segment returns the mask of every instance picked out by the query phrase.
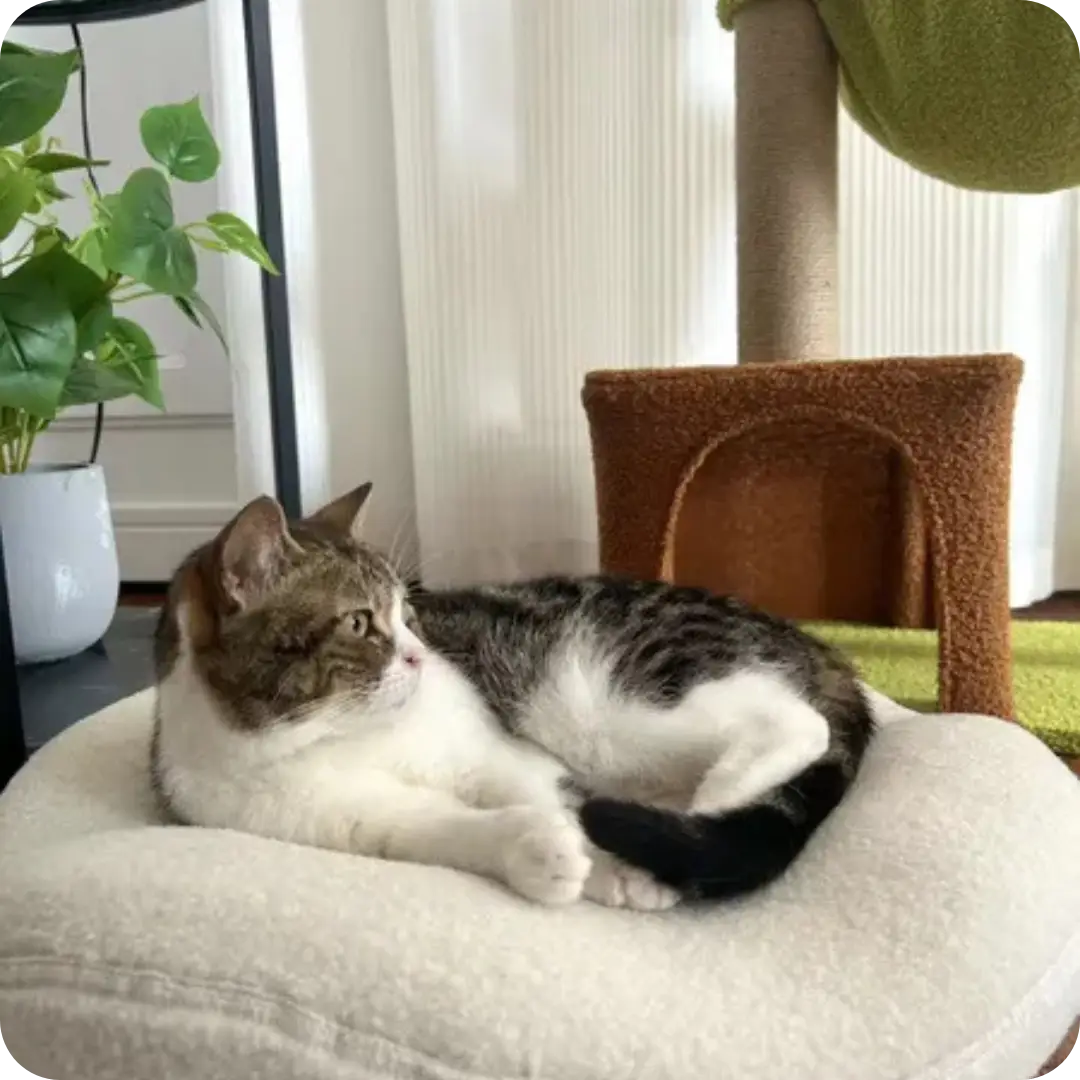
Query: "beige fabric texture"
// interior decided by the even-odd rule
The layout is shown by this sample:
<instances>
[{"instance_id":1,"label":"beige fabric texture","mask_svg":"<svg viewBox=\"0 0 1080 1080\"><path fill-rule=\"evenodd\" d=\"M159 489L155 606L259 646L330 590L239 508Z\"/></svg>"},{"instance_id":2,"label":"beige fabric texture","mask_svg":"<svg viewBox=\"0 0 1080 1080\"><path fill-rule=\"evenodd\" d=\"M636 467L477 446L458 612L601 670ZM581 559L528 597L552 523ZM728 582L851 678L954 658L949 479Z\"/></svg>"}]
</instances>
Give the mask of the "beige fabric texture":
<instances>
[{"instance_id":1,"label":"beige fabric texture","mask_svg":"<svg viewBox=\"0 0 1080 1080\"><path fill-rule=\"evenodd\" d=\"M840 354L838 283L838 77L835 53L814 6L806 0L770 0L741 9L735 41L738 310L738 355L740 363L814 360L830 360Z\"/></svg>"},{"instance_id":2,"label":"beige fabric texture","mask_svg":"<svg viewBox=\"0 0 1080 1080\"><path fill-rule=\"evenodd\" d=\"M435 868L385 863L215 831L159 826L145 779L151 700L142 694L78 725L41 750L0 799L0 1029L11 1052L32 1072L59 1080L370 1078L402 1080L697 1080L727 1077L748 1080L1015 1080L1035 1074L1080 1009L1080 784L1027 732L1001 721L969 717L915 717L901 709L876 739L857 785L786 877L761 895L732 905L649 916L584 905L558 911L532 906L488 882Z\"/></svg>"}]
</instances>

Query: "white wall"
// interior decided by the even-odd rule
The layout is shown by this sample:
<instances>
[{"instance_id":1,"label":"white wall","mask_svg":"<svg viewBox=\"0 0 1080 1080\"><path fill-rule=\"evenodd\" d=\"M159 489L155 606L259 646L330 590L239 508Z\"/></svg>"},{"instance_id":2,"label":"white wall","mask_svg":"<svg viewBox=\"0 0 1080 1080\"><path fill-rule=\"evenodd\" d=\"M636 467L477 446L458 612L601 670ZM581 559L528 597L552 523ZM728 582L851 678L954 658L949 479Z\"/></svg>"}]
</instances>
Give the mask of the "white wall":
<instances>
[{"instance_id":1,"label":"white wall","mask_svg":"<svg viewBox=\"0 0 1080 1080\"><path fill-rule=\"evenodd\" d=\"M168 410L165 416L132 399L109 405L102 451L115 518L122 577L128 581L166 580L183 554L210 536L234 512L237 498L229 363L213 336L190 325L168 301L150 300L130 305L124 313L137 316L167 359L162 362L162 384ZM207 115L214 116L207 7L196 5L165 14L123 22L86 25L82 30L87 57L91 135L95 155L113 163L97 172L103 190L117 190L131 170L150 163L139 142L139 115L150 105L180 102L198 94ZM91 447L92 408L68 411L38 443L35 461L83 460ZM200 185L173 184L178 221L194 220L221 208L216 181ZM77 83L73 78L64 108L49 128L75 153L80 150ZM222 259L200 258L200 290L224 320L226 316ZM28 44L58 50L72 47L67 27L20 28L10 36ZM83 224L82 207L60 206L59 214L77 228ZM81 195L81 177L63 176L71 192Z\"/></svg>"}]
</instances>

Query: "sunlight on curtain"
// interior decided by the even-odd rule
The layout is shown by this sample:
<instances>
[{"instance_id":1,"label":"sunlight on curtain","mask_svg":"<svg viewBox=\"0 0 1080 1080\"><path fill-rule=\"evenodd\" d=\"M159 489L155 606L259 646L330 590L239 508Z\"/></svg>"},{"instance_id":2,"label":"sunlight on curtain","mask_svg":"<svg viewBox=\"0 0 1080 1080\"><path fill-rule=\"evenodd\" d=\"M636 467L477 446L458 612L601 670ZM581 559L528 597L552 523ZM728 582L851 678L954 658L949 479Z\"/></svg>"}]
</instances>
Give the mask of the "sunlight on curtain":
<instances>
[{"instance_id":1,"label":"sunlight on curtain","mask_svg":"<svg viewBox=\"0 0 1080 1080\"><path fill-rule=\"evenodd\" d=\"M968 192L919 174L878 147L852 123L843 124L841 142L841 210L842 350L847 357L1009 352L1022 356L1025 366L1015 425L1011 519L1011 598L1014 606L1027 605L1061 588L1080 585L1055 566L1063 461L1066 377L1070 365L1079 362L1068 334L1076 303L1072 272L1079 254L1072 224L1076 192L1023 196Z\"/></svg>"},{"instance_id":2,"label":"sunlight on curtain","mask_svg":"<svg viewBox=\"0 0 1080 1080\"><path fill-rule=\"evenodd\" d=\"M579 401L582 377L589 368L731 361L734 355L734 270L731 41L719 31L710 3L693 0L641 3L624 0L396 0L388 5L417 489L417 516L425 578L440 583L595 566L594 502L586 428Z\"/></svg>"},{"instance_id":3,"label":"sunlight on curtain","mask_svg":"<svg viewBox=\"0 0 1080 1080\"><path fill-rule=\"evenodd\" d=\"M583 374L591 368L732 362L735 350L733 41L717 27L712 0L543 0L393 0L388 11L419 533L425 578L435 584L594 568L596 555L593 491L586 426L578 397ZM1017 422L1013 519L1014 600L1026 603L1063 582L1054 576L1067 365L1077 346L1067 333L1077 305L1069 271L1077 258L1073 194L1025 198L964 192L917 174L881 150L845 119L841 146L842 346L846 356L1015 351L1029 364Z\"/></svg>"}]
</instances>

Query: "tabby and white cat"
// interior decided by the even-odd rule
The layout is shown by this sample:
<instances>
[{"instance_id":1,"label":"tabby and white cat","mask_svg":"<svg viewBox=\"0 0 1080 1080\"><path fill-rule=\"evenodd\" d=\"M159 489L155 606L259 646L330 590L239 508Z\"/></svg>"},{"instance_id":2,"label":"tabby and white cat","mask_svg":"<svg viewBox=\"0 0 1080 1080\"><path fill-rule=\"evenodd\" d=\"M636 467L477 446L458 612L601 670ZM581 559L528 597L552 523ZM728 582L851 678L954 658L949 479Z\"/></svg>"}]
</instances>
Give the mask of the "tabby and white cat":
<instances>
[{"instance_id":1,"label":"tabby and white cat","mask_svg":"<svg viewBox=\"0 0 1080 1080\"><path fill-rule=\"evenodd\" d=\"M790 624L706 591L598 577L541 581L447 592L408 591L386 559L360 541L359 528L369 484L301 522L288 523L276 501L262 497L243 509L214 542L192 554L175 575L157 635L158 698L152 757L154 787L174 819L373 856L453 867L494 878L534 901L562 905L584 896L608 905L660 910L683 897L720 898L753 890L780 875L841 798L855 774L874 728L867 700L851 669L835 652Z\"/></svg>"}]
</instances>

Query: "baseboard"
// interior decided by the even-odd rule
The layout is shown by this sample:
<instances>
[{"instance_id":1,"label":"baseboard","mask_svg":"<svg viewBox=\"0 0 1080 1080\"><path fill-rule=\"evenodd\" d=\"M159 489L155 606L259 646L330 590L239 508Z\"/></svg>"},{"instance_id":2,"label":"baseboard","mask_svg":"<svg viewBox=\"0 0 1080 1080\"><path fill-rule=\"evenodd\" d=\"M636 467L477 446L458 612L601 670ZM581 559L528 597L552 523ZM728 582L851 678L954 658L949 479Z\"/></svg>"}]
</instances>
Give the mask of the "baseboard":
<instances>
[{"instance_id":1,"label":"baseboard","mask_svg":"<svg viewBox=\"0 0 1080 1080\"><path fill-rule=\"evenodd\" d=\"M139 503L114 503L112 510L122 580L130 582L168 581L176 568L191 551L212 539L226 522L236 513L237 507L230 503Z\"/></svg>"},{"instance_id":2,"label":"baseboard","mask_svg":"<svg viewBox=\"0 0 1080 1080\"><path fill-rule=\"evenodd\" d=\"M111 431L145 431L158 432L164 430L197 431L232 429L234 423L233 418L230 414L207 413L177 413L163 412L122 414L111 411L106 413L105 426L106 437ZM94 407L80 407L66 412L51 423L48 430L53 433L92 431L95 425Z\"/></svg>"},{"instance_id":3,"label":"baseboard","mask_svg":"<svg viewBox=\"0 0 1080 1080\"><path fill-rule=\"evenodd\" d=\"M1059 591L1073 591L1080 590L1080 527L1075 527L1070 530L1061 530L1055 569L1055 585Z\"/></svg>"}]
</instances>

